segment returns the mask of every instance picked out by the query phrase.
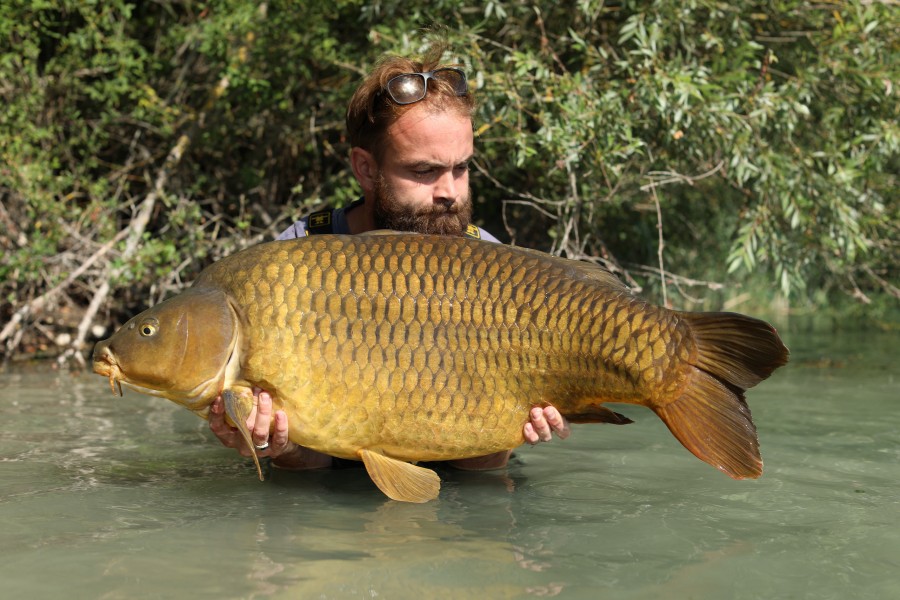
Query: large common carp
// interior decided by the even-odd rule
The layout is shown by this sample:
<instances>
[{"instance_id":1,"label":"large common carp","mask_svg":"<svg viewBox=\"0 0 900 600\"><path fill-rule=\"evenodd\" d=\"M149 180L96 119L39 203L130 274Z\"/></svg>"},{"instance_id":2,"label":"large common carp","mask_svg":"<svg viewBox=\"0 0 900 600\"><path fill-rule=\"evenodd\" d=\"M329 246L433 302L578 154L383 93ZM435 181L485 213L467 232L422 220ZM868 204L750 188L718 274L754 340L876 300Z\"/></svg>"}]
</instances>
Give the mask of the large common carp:
<instances>
[{"instance_id":1,"label":"large common carp","mask_svg":"<svg viewBox=\"0 0 900 600\"><path fill-rule=\"evenodd\" d=\"M362 460L375 484L392 499L420 502L437 497L441 483L435 472L410 462L476 457L521 445L531 407L554 404L570 422L630 423L602 404L612 402L639 404L652 409L689 451L734 478L758 478L762 469L758 440L743 393L787 362L788 352L770 324L738 314L677 312L647 304L604 268L525 249L457 237L381 233L358 236L318 236L260 244L209 265L188 290L139 314L94 349L94 369L121 393L121 383L141 392L170 399L205 417L215 396L222 394L227 414L253 448L245 422L252 406L254 385L272 393L274 409L285 409L293 442L336 457Z\"/></svg>"}]
</instances>

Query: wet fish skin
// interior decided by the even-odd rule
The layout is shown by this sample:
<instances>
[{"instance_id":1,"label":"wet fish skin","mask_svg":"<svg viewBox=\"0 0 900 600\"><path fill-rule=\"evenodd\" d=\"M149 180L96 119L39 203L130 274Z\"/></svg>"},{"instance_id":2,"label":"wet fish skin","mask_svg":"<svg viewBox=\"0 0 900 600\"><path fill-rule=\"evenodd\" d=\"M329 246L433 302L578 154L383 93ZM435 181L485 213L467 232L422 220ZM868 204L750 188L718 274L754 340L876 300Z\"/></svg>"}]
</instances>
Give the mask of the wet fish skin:
<instances>
[{"instance_id":1,"label":"wet fish skin","mask_svg":"<svg viewBox=\"0 0 900 600\"><path fill-rule=\"evenodd\" d=\"M761 471L758 442L743 393L787 361L787 352L771 325L731 313L681 313L654 306L633 295L617 278L602 268L533 251L461 238L405 235L320 236L254 246L209 266L188 291L141 314L95 350L95 370L119 382L174 400L203 415L218 391L229 390L230 416L239 427L254 385L272 392L274 404L288 413L292 441L338 457L362 459L381 490L405 500L421 501L437 494L430 476L399 466L403 461L442 460L482 455L518 446L531 407L552 404L573 422L630 422L602 405L607 402L638 403L654 410L688 449L733 477L757 477ZM160 330L189 330L174 347L171 339L150 349L162 336L141 337L139 324L155 318ZM140 371L148 361L158 365L174 353L184 357L182 365L151 377ZM398 492L391 485L423 480ZM215 322L216 336L204 323Z\"/></svg>"},{"instance_id":2,"label":"wet fish skin","mask_svg":"<svg viewBox=\"0 0 900 600\"><path fill-rule=\"evenodd\" d=\"M506 247L442 238L430 241L372 237L341 240L315 238L312 243L275 247L276 254L245 252L235 261L222 261L209 268L195 285L225 289L244 310L249 336L243 375L280 398L314 398L306 411L288 410L292 433L303 437L306 445L343 458L356 458L359 446L377 436L379 449L401 460L438 460L482 455L521 444L521 428L532 405L552 403L565 412L586 397L595 399L599 388L605 401L643 402L642 384L658 380L674 360L661 340L675 324L661 318L652 323L636 306L663 315L629 294L617 280L610 281L618 290L596 306L600 318L576 319L586 291L596 286L595 279L586 283L558 271L558 266L576 266L572 261L552 260L553 268L541 268L544 259L526 251L508 252ZM599 352L609 354L621 372L602 373L587 357L600 339ZM638 352L640 339L631 337L631 323L648 322L647 338L655 338Z\"/></svg>"}]
</instances>

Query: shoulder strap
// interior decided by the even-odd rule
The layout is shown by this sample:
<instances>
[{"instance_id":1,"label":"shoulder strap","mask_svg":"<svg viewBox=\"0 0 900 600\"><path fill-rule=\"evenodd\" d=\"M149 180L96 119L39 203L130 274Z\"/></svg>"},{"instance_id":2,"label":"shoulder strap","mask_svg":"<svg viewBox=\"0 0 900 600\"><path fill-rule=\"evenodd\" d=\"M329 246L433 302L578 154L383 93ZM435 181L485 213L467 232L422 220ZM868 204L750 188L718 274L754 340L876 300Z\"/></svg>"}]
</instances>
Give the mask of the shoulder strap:
<instances>
[{"instance_id":1,"label":"shoulder strap","mask_svg":"<svg viewBox=\"0 0 900 600\"><path fill-rule=\"evenodd\" d=\"M307 219L306 230L307 235L320 234L329 234L333 233L333 209L325 209L310 214Z\"/></svg>"}]
</instances>

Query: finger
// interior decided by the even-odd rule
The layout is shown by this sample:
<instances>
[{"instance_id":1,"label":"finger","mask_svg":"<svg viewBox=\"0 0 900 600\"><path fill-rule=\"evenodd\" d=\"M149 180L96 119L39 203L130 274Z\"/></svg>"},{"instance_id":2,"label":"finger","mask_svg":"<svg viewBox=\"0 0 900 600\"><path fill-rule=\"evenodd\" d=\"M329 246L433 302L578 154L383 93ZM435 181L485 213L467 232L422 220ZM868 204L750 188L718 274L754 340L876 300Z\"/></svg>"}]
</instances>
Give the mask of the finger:
<instances>
[{"instance_id":1,"label":"finger","mask_svg":"<svg viewBox=\"0 0 900 600\"><path fill-rule=\"evenodd\" d=\"M530 421L525 424L523 432L524 437L526 442L532 445L536 444L541 440L537 434L534 430L532 423Z\"/></svg>"},{"instance_id":2,"label":"finger","mask_svg":"<svg viewBox=\"0 0 900 600\"><path fill-rule=\"evenodd\" d=\"M224 406L221 397L216 397L212 403L211 402L208 418L208 422L211 428L214 432L218 429L222 429L222 425L225 425L224 412Z\"/></svg>"},{"instance_id":3,"label":"finger","mask_svg":"<svg viewBox=\"0 0 900 600\"><path fill-rule=\"evenodd\" d=\"M568 421L566 420L556 408L552 406L548 406L543 411L545 419L553 432L555 432L560 439L566 439L571 433Z\"/></svg>"},{"instance_id":4,"label":"finger","mask_svg":"<svg viewBox=\"0 0 900 600\"><path fill-rule=\"evenodd\" d=\"M268 441L269 437L270 428L272 421L272 400L270 395L266 392L260 392L257 399L257 409L254 421L252 425L252 432L251 436L254 444L258 446L263 445Z\"/></svg>"},{"instance_id":5,"label":"finger","mask_svg":"<svg viewBox=\"0 0 900 600\"><path fill-rule=\"evenodd\" d=\"M535 430L541 441L550 441L552 438L552 432L550 427L545 418L544 411L541 407L536 407L531 410L531 422Z\"/></svg>"},{"instance_id":6,"label":"finger","mask_svg":"<svg viewBox=\"0 0 900 600\"><path fill-rule=\"evenodd\" d=\"M210 410L208 418L209 427L213 434L219 439L221 443L227 447L235 447L236 432L226 421L224 407L221 397L217 397L210 406Z\"/></svg>"},{"instance_id":7,"label":"finger","mask_svg":"<svg viewBox=\"0 0 900 600\"><path fill-rule=\"evenodd\" d=\"M283 454L294 451L297 446L289 440L289 431L287 415L283 410L278 410L274 416L274 428L270 440L270 446L269 453L270 457L275 458Z\"/></svg>"}]
</instances>

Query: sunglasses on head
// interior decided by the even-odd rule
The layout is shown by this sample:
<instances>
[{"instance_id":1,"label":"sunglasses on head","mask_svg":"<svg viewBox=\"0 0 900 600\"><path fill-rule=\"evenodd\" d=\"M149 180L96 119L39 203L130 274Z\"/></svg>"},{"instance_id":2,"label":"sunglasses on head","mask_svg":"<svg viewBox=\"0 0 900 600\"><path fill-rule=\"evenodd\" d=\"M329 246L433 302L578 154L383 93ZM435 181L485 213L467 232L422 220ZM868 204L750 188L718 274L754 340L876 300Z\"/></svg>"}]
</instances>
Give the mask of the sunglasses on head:
<instances>
[{"instance_id":1,"label":"sunglasses on head","mask_svg":"<svg viewBox=\"0 0 900 600\"><path fill-rule=\"evenodd\" d=\"M425 72L409 73L398 75L389 80L384 89L393 102L399 105L406 105L420 101L427 95L428 79L434 79L448 83L457 96L465 96L468 92L467 78L461 69L447 67Z\"/></svg>"}]
</instances>

